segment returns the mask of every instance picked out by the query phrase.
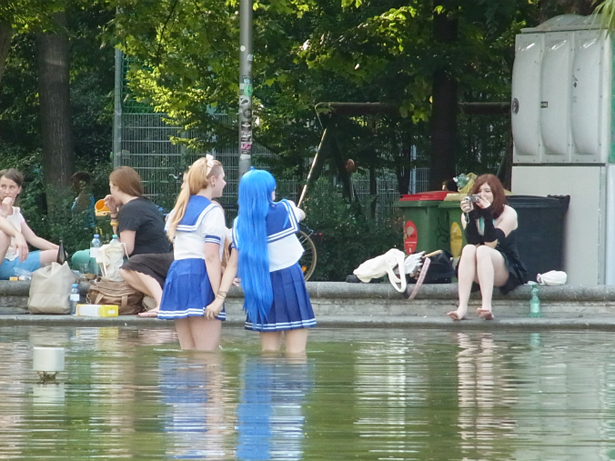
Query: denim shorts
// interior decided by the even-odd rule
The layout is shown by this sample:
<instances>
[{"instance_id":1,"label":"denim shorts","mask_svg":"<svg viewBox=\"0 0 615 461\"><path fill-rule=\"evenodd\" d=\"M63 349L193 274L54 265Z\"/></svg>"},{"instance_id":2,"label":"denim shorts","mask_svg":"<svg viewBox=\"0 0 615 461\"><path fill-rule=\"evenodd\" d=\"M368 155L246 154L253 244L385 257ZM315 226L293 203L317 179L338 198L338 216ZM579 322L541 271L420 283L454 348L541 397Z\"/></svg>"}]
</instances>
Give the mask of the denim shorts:
<instances>
[{"instance_id":1,"label":"denim shorts","mask_svg":"<svg viewBox=\"0 0 615 461\"><path fill-rule=\"evenodd\" d=\"M8 280L12 276L17 276L22 275L23 271L32 273L33 272L41 267L40 258L40 251L33 251L35 252L30 252L26 260L22 262L17 258L13 260L4 259L0 266L0 280Z\"/></svg>"}]
</instances>

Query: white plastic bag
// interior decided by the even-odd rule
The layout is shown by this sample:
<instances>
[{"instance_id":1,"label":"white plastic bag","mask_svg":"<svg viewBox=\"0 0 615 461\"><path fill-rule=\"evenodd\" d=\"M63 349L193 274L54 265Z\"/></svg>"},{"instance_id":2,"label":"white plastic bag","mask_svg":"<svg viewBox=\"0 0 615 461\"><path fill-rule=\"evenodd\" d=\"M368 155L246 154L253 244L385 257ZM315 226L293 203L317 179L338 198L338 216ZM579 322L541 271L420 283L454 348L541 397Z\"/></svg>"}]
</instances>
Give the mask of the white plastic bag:
<instances>
[{"instance_id":1,"label":"white plastic bag","mask_svg":"<svg viewBox=\"0 0 615 461\"><path fill-rule=\"evenodd\" d=\"M119 271L124 262L124 256L128 256L125 244L122 243L116 240L112 240L109 244L102 245L99 249L96 260L101 270L103 277L112 281L123 281Z\"/></svg>"},{"instance_id":2,"label":"white plastic bag","mask_svg":"<svg viewBox=\"0 0 615 461\"><path fill-rule=\"evenodd\" d=\"M544 285L564 285L567 280L567 275L565 272L552 270L543 274L537 274L537 280L539 284Z\"/></svg>"},{"instance_id":3,"label":"white plastic bag","mask_svg":"<svg viewBox=\"0 0 615 461\"><path fill-rule=\"evenodd\" d=\"M406 289L406 279L405 274L400 277L394 273L394 269L398 267L404 267L404 259L405 255L403 251L396 249L389 249L386 253L365 261L352 272L363 282L368 283L373 279L382 277L388 275L389 280L393 286L397 291L402 292Z\"/></svg>"},{"instance_id":4,"label":"white plastic bag","mask_svg":"<svg viewBox=\"0 0 615 461\"><path fill-rule=\"evenodd\" d=\"M422 251L420 252L411 254L405 257L403 268L404 266L404 273L408 275L412 275L417 274L420 272L423 262L423 256L426 252ZM397 276L399 273L399 267L394 268L394 272Z\"/></svg>"}]
</instances>

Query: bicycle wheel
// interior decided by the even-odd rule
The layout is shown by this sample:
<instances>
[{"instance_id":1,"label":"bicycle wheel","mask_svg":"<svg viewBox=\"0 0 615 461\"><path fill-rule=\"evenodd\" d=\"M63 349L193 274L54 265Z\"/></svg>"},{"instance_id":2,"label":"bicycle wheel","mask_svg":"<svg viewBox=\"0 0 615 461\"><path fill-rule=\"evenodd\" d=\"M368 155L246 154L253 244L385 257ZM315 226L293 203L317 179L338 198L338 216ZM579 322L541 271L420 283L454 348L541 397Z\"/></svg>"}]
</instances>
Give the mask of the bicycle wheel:
<instances>
[{"instance_id":1,"label":"bicycle wheel","mask_svg":"<svg viewBox=\"0 0 615 461\"><path fill-rule=\"evenodd\" d=\"M306 282L311 277L313 273L316 266L317 260L317 251L315 246L309 235L305 231L300 230L297 234L300 242L304 249L304 253L299 261L300 266L302 269Z\"/></svg>"}]
</instances>

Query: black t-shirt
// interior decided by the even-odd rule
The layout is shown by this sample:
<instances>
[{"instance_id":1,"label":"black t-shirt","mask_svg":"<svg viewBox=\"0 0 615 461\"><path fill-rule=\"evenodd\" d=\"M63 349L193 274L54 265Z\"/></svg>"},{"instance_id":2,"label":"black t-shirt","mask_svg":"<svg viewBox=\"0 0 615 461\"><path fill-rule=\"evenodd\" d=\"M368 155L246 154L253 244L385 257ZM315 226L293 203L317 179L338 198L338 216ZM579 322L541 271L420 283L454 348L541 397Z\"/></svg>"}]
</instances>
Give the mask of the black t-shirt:
<instances>
[{"instance_id":1,"label":"black t-shirt","mask_svg":"<svg viewBox=\"0 0 615 461\"><path fill-rule=\"evenodd\" d=\"M172 247L164 231L164 220L162 214L157 208L155 204L148 199L140 196L139 198L132 200L121 207L118 216L118 225L117 229L118 235L124 230L135 231L135 238L134 249L131 255L154 253L166 253L172 251Z\"/></svg>"}]
</instances>

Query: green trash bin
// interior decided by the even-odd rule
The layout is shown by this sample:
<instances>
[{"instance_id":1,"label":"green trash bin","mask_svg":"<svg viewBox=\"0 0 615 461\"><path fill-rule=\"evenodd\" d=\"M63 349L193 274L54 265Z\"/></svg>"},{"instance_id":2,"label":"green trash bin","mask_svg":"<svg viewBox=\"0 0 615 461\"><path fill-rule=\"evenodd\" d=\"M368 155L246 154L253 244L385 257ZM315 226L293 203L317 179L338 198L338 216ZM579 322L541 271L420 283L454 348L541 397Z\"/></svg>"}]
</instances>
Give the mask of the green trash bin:
<instances>
[{"instance_id":1,"label":"green trash bin","mask_svg":"<svg viewBox=\"0 0 615 461\"><path fill-rule=\"evenodd\" d=\"M452 194L448 197L454 199L441 202L440 207L446 213L448 225L448 231L450 250L456 262L460 258L462 249L466 243L465 234L462 227L461 218L460 199L465 198L458 194Z\"/></svg>"},{"instance_id":2,"label":"green trash bin","mask_svg":"<svg viewBox=\"0 0 615 461\"><path fill-rule=\"evenodd\" d=\"M404 249L407 254L423 251L430 252L440 249L450 250L449 226L447 209L439 207L448 193L447 191L433 191L414 194L404 195L395 205L400 208L403 216L404 224L403 235Z\"/></svg>"}]
</instances>

